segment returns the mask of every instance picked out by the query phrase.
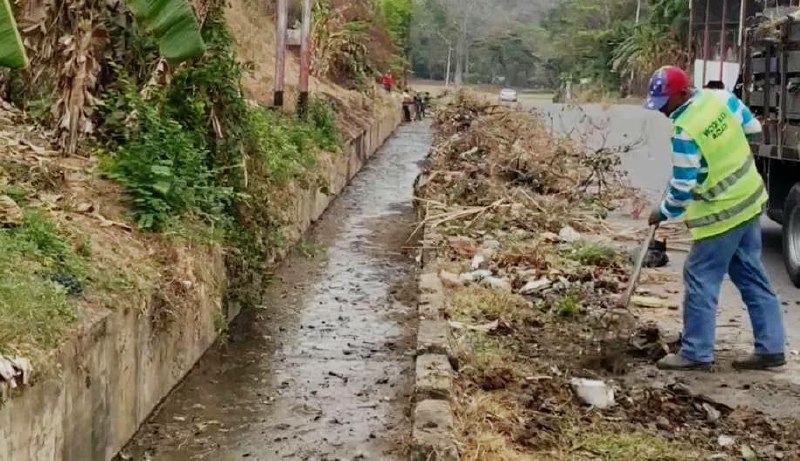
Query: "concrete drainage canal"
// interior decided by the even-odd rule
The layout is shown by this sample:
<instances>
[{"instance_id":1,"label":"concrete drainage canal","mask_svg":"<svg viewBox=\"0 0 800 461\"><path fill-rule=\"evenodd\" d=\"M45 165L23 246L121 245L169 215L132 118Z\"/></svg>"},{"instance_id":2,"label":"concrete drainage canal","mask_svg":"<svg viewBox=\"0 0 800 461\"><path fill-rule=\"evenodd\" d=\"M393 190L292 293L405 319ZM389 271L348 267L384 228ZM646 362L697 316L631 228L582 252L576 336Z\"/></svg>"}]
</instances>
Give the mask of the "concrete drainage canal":
<instances>
[{"instance_id":1,"label":"concrete drainage canal","mask_svg":"<svg viewBox=\"0 0 800 461\"><path fill-rule=\"evenodd\" d=\"M406 241L413 230L412 187L419 165L432 143L428 124L417 123L401 126L317 223L306 239L275 272L264 307L241 314L229 331L227 343L213 346L184 381L155 412L120 455L122 459L180 461L196 459L231 460L392 460L404 458L404 444L410 433L409 406L414 374L415 292L413 243Z\"/></svg>"}]
</instances>

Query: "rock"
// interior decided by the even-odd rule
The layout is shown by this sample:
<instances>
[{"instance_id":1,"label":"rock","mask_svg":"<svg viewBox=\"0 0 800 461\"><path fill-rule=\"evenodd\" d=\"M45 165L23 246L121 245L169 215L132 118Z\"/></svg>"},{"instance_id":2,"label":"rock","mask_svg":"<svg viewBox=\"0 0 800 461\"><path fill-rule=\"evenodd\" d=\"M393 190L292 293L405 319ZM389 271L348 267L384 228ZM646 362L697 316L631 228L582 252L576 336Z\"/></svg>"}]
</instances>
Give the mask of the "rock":
<instances>
[{"instance_id":1,"label":"rock","mask_svg":"<svg viewBox=\"0 0 800 461\"><path fill-rule=\"evenodd\" d=\"M721 447L726 448L733 446L736 440L732 437L727 435L720 435L717 440L717 442Z\"/></svg>"},{"instance_id":2,"label":"rock","mask_svg":"<svg viewBox=\"0 0 800 461\"><path fill-rule=\"evenodd\" d=\"M519 293L523 295L530 295L539 292L552 286L552 282L546 278L542 278L537 280L527 282L520 290Z\"/></svg>"},{"instance_id":3,"label":"rock","mask_svg":"<svg viewBox=\"0 0 800 461\"><path fill-rule=\"evenodd\" d=\"M492 276L492 272L488 270L483 269L471 272L465 273L460 274L459 278L462 283L466 283L479 282L487 278Z\"/></svg>"},{"instance_id":4,"label":"rock","mask_svg":"<svg viewBox=\"0 0 800 461\"><path fill-rule=\"evenodd\" d=\"M419 401L427 399L440 399L449 400L451 396L452 378L452 369L447 355L437 354L425 354L418 357L416 362L415 393L414 397Z\"/></svg>"},{"instance_id":5,"label":"rock","mask_svg":"<svg viewBox=\"0 0 800 461\"><path fill-rule=\"evenodd\" d=\"M485 239L480 247L484 249L496 251L500 249L501 245L499 241L492 239Z\"/></svg>"},{"instance_id":6,"label":"rock","mask_svg":"<svg viewBox=\"0 0 800 461\"><path fill-rule=\"evenodd\" d=\"M573 378L571 381L571 386L578 397L585 403L599 409L604 409L615 405L614 391L602 381L579 378Z\"/></svg>"},{"instance_id":7,"label":"rock","mask_svg":"<svg viewBox=\"0 0 800 461\"><path fill-rule=\"evenodd\" d=\"M743 461L758 461L758 456L752 447L745 444L740 447L741 456Z\"/></svg>"},{"instance_id":8,"label":"rock","mask_svg":"<svg viewBox=\"0 0 800 461\"><path fill-rule=\"evenodd\" d=\"M559 235L556 234L551 232L544 232L538 235L543 240L547 242L558 242L560 239Z\"/></svg>"},{"instance_id":9,"label":"rock","mask_svg":"<svg viewBox=\"0 0 800 461\"><path fill-rule=\"evenodd\" d=\"M639 307L648 308L658 308L677 309L678 307L676 303L665 300L659 298L647 296L632 296L631 299L631 303Z\"/></svg>"},{"instance_id":10,"label":"rock","mask_svg":"<svg viewBox=\"0 0 800 461\"><path fill-rule=\"evenodd\" d=\"M23 225L24 219L21 209L13 199L6 195L0 195L0 226L7 227L17 227Z\"/></svg>"},{"instance_id":11,"label":"rock","mask_svg":"<svg viewBox=\"0 0 800 461\"><path fill-rule=\"evenodd\" d=\"M467 257L471 258L477 252L478 246L476 242L470 238L461 236L462 237L451 237L449 240L449 244L452 249L458 254L463 257Z\"/></svg>"},{"instance_id":12,"label":"rock","mask_svg":"<svg viewBox=\"0 0 800 461\"><path fill-rule=\"evenodd\" d=\"M471 264L471 270L486 269L488 266L488 262L486 257L482 254L478 254L473 257Z\"/></svg>"},{"instance_id":13,"label":"rock","mask_svg":"<svg viewBox=\"0 0 800 461\"><path fill-rule=\"evenodd\" d=\"M558 235L561 240L568 243L572 243L580 240L582 235L570 226L566 226L562 228Z\"/></svg>"},{"instance_id":14,"label":"rock","mask_svg":"<svg viewBox=\"0 0 800 461\"><path fill-rule=\"evenodd\" d=\"M501 278L489 276L481 280L481 284L497 290L511 291L512 288L510 283L508 281Z\"/></svg>"},{"instance_id":15,"label":"rock","mask_svg":"<svg viewBox=\"0 0 800 461\"><path fill-rule=\"evenodd\" d=\"M707 402L702 404L703 409L706 413L706 419L710 422L715 422L721 418L721 412Z\"/></svg>"},{"instance_id":16,"label":"rock","mask_svg":"<svg viewBox=\"0 0 800 461\"><path fill-rule=\"evenodd\" d=\"M456 287L463 286L464 282L460 278L458 275L445 271L441 271L439 274L440 279L441 279L443 284L448 287Z\"/></svg>"}]
</instances>

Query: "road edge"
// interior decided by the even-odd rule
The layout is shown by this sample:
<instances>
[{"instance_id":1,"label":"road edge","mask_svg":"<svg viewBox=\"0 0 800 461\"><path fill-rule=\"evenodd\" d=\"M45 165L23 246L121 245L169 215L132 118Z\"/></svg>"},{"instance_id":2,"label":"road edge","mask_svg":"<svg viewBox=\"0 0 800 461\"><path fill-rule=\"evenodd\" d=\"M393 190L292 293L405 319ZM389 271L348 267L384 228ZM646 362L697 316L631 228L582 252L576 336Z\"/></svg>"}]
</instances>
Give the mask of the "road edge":
<instances>
[{"instance_id":1,"label":"road edge","mask_svg":"<svg viewBox=\"0 0 800 461\"><path fill-rule=\"evenodd\" d=\"M422 236L419 257L421 268L417 276L417 284L419 295L417 309L419 320L417 335L412 417L412 440L410 450L410 461L459 461L459 455L454 434L454 415L452 407L454 370L452 364L455 360L450 341L449 325L442 317L445 300L444 288L436 270L436 254L432 244L436 241L434 231L423 225L426 211L424 205L417 208L417 216L422 225ZM420 182L424 175L420 175L415 186Z\"/></svg>"}]
</instances>

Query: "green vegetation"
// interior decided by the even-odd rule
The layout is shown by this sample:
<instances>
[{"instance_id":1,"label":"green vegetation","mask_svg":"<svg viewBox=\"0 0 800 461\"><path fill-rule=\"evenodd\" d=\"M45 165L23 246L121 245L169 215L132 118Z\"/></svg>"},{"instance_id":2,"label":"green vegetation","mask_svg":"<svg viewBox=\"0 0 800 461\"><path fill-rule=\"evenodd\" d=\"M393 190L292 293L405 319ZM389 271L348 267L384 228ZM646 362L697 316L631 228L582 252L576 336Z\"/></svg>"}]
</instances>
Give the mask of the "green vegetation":
<instances>
[{"instance_id":1,"label":"green vegetation","mask_svg":"<svg viewBox=\"0 0 800 461\"><path fill-rule=\"evenodd\" d=\"M311 98L308 121L263 108L249 106L242 95L240 80L246 69L236 61L231 39L219 12L208 16L201 31L209 51L193 66L180 68L168 85L149 89L146 98L121 69L115 90L106 95L103 138L111 155L106 160L106 174L125 185L131 200L133 213L139 227L151 230L163 230L177 219L188 219L223 229L229 244L237 248L240 244L259 251L247 251L247 257L262 260L269 249L281 240L273 232L264 233L262 228L276 230L283 223L269 204L277 190L293 181L311 181L317 157L321 151L335 152L341 148L341 138L331 106L322 99Z\"/></svg>"},{"instance_id":2,"label":"green vegetation","mask_svg":"<svg viewBox=\"0 0 800 461\"><path fill-rule=\"evenodd\" d=\"M219 187L214 183L214 172L208 165L209 151L200 138L193 136L192 131L159 109L164 105L154 101L143 101L136 90L125 83L123 92L112 97L123 97L126 102L117 102L114 107L137 113L137 123L130 128L126 128L125 141L119 146L116 157L110 160L109 176L125 185L132 200L134 216L140 228L161 231L172 217L193 214L201 215L211 220L217 219L232 198L231 188Z\"/></svg>"},{"instance_id":3,"label":"green vegetation","mask_svg":"<svg viewBox=\"0 0 800 461\"><path fill-rule=\"evenodd\" d=\"M690 447L657 436L644 433L635 433L586 432L575 436L576 451L588 452L599 457L603 460L626 461L680 461L698 459L699 455Z\"/></svg>"},{"instance_id":4,"label":"green vegetation","mask_svg":"<svg viewBox=\"0 0 800 461\"><path fill-rule=\"evenodd\" d=\"M588 265L606 267L610 267L616 265L621 262L622 257L616 249L608 245L597 243L578 243L569 249L566 254L567 257L584 265Z\"/></svg>"},{"instance_id":5,"label":"green vegetation","mask_svg":"<svg viewBox=\"0 0 800 461\"><path fill-rule=\"evenodd\" d=\"M555 307L556 307L555 311L558 316L567 319L572 319L577 317L580 315L582 306L581 304L582 300L580 294L576 292L570 292L561 296L558 300Z\"/></svg>"},{"instance_id":6,"label":"green vegetation","mask_svg":"<svg viewBox=\"0 0 800 461\"><path fill-rule=\"evenodd\" d=\"M23 68L28 65L28 61L22 39L19 33L9 0L0 0L0 67L7 67L17 69Z\"/></svg>"},{"instance_id":7,"label":"green vegetation","mask_svg":"<svg viewBox=\"0 0 800 461\"><path fill-rule=\"evenodd\" d=\"M416 75L425 78L444 79L449 48L453 48L452 74L457 82L504 84L510 86L544 87L555 88L562 82L590 79L595 92L601 93L638 90L654 69L665 64L684 65L688 29L688 2L684 0L641 0L640 21L636 22L637 0L566 0L557 2L550 0L503 0L499 2L486 0L420 0L415 6L410 42L412 68Z\"/></svg>"},{"instance_id":8,"label":"green vegetation","mask_svg":"<svg viewBox=\"0 0 800 461\"><path fill-rule=\"evenodd\" d=\"M127 4L134 15L156 38L159 43L161 54L171 62L179 62L200 56L206 51L200 32L199 26L192 7L188 0L173 0L156 2L149 0L127 0Z\"/></svg>"},{"instance_id":9,"label":"green vegetation","mask_svg":"<svg viewBox=\"0 0 800 461\"><path fill-rule=\"evenodd\" d=\"M139 229L168 237L149 240L146 247L170 250L173 243L182 247L213 243L225 246L228 275L228 300L246 306L258 303L266 268L294 231L292 212L298 188L326 188L319 176L317 161L322 155L337 155L343 143L333 105L325 96L311 96L306 120L247 102L240 83L250 67L237 59L233 42L223 18L224 2L208 1L201 27L186 0L171 2L129 1L131 11L92 4L53 19L66 0L56 0L56 8L42 10L55 27L44 36L26 36L34 50L52 45L60 36L81 31L103 30L102 42L91 43L68 54L34 55L30 70L11 72L2 89L13 102L39 115L41 123L60 128L65 116L79 128L70 131L70 142L84 151L88 146L99 160L101 175L123 185L132 220ZM160 280L162 271L169 277L171 263L183 257L180 251L162 251L153 259L141 254L142 248L117 247L105 240L92 251L93 233L74 239L72 223L50 219L49 213L35 208L40 202L26 199L47 190L48 195L61 192L58 171L50 171L56 182L36 183L14 162L2 185L3 193L24 207L24 223L17 228L0 230L0 350L37 357L57 346L74 320L80 303L116 306L133 292L161 298L171 308L182 299L171 280ZM82 203L87 218L97 211L98 226L121 225L100 215L99 203ZM50 72L54 68L74 66L78 62L87 62L78 75ZM121 269L119 258L141 257L141 267ZM197 59L175 66L176 61L190 57Z\"/></svg>"},{"instance_id":10,"label":"green vegetation","mask_svg":"<svg viewBox=\"0 0 800 461\"><path fill-rule=\"evenodd\" d=\"M413 4L411 0L377 0L378 8L382 16L391 37L395 45L401 50L408 51L408 43L413 13Z\"/></svg>"},{"instance_id":11,"label":"green vegetation","mask_svg":"<svg viewBox=\"0 0 800 461\"><path fill-rule=\"evenodd\" d=\"M77 255L68 239L41 211L26 209L24 223L18 228L0 230L0 311L0 352L27 353L55 346L63 333L75 319L75 306L70 300L70 294L79 294L86 279L86 260ZM9 345L14 345L15 350L8 350Z\"/></svg>"},{"instance_id":12,"label":"green vegetation","mask_svg":"<svg viewBox=\"0 0 800 461\"><path fill-rule=\"evenodd\" d=\"M345 87L365 92L371 91L372 87L371 82L388 70L399 77L405 70L411 7L411 0L315 0L313 6L313 38L315 53L314 71L316 75L327 78Z\"/></svg>"}]
</instances>

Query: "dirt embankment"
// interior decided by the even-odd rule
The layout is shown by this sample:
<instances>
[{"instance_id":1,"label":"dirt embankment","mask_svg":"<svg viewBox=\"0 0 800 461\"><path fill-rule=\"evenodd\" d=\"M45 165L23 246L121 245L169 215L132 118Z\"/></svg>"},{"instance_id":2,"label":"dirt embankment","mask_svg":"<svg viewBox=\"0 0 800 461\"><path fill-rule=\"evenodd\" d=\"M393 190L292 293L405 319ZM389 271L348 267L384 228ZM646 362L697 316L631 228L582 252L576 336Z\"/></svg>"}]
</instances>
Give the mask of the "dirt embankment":
<instances>
[{"instance_id":1,"label":"dirt embankment","mask_svg":"<svg viewBox=\"0 0 800 461\"><path fill-rule=\"evenodd\" d=\"M442 314L450 323L457 365L454 394L455 434L463 460L597 460L800 459L800 426L795 419L777 419L746 408L732 408L695 393L677 380L656 382L648 378L654 361L676 346L654 324L643 324L628 312L616 309L615 301L627 282L631 258L611 241L616 237L605 218L612 209L626 206L632 196L618 172L616 154L606 149L591 151L568 140L554 139L541 122L529 114L482 102L463 94L437 116L437 139L416 189L428 235L437 245L436 267L448 293ZM593 399L583 396L591 384L601 390Z\"/></svg>"},{"instance_id":2,"label":"dirt embankment","mask_svg":"<svg viewBox=\"0 0 800 461\"><path fill-rule=\"evenodd\" d=\"M87 143L72 156L58 150L56 132L35 125L33 118L47 126L51 99L22 101L27 113L0 100L0 276L4 281L0 291L0 397L12 401L0 408L0 421L5 441L32 441L46 433L62 443L65 437L101 458L126 440L95 440L97 446L83 443L78 428L61 438L61 417L98 425L95 430L113 432L111 438L127 436L206 349L238 309L230 307L232 272L258 285L267 276L259 265L236 267L230 261L241 252L218 227L199 216L183 216L156 232L143 232L134 225L132 191L107 177L115 152L104 152L104 142ZM391 98L366 96L319 79L312 79L312 93L333 103L344 152L325 152L314 147L312 169L282 182L244 171L244 184L261 180L269 191L260 216L269 215L271 228L257 231L271 236L274 247L265 252L270 262L280 257L366 160L399 121ZM234 38L237 60L251 62L256 70L241 81L250 105L269 105L274 64L274 24L261 5L247 0L227 1L224 22ZM101 117L124 117L123 125L136 125L138 112L120 114L92 106L120 83L108 80L107 86L87 86L82 115L87 133L114 123ZM71 407L49 418L25 397L29 384L48 383L30 391L56 406L64 404L62 396L78 388ZM35 93L30 74L4 74L0 85L6 95L27 84L19 99ZM35 24L53 14L48 3L30 2L20 12L20 23ZM118 53L135 54L130 50L109 50L98 45L97 56L86 51L87 71L110 80L95 61ZM288 101L295 101L298 59L291 54L287 63ZM106 7L88 1L58 20L68 22ZM148 55L129 67L158 71L158 55ZM23 449L0 443L0 459L11 454L24 456ZM243 157L242 166L245 171L263 158ZM30 452L32 459L48 459L50 452ZM30 34L59 33L60 21L52 32L32 28ZM59 449L32 442L32 450ZM103 19L93 18L95 28L103 33ZM136 382L122 393L114 386ZM45 96L58 99L62 87ZM111 364L117 355L131 362ZM70 459L90 459L83 451ZM294 140L297 145L317 146L304 140ZM135 408L121 416L116 408ZM111 405L109 394L121 400ZM62 55L55 53L48 57L58 61ZM105 417L116 420L111 429ZM378 117L386 117L385 124L376 123ZM156 78L155 85L170 85ZM87 350L99 351L88 358Z\"/></svg>"}]
</instances>

